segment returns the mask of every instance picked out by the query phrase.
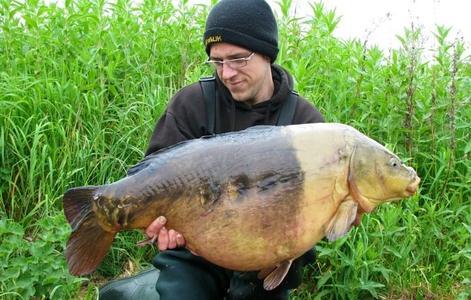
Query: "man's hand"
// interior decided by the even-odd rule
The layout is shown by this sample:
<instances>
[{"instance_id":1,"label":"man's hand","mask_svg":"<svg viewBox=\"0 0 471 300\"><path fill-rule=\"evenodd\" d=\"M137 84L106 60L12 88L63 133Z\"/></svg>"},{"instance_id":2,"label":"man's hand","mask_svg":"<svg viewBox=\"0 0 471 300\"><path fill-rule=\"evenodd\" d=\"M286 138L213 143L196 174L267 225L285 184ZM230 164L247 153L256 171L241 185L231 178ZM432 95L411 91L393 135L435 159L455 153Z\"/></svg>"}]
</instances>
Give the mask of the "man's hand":
<instances>
[{"instance_id":1,"label":"man's hand","mask_svg":"<svg viewBox=\"0 0 471 300\"><path fill-rule=\"evenodd\" d=\"M165 226L167 221L165 217L161 216L156 219L146 228L145 233L148 238L147 242L154 243L157 245L160 251L164 251L168 249L172 249L185 246L186 243L183 235L179 233L172 229L168 230ZM147 243L143 241L138 244L143 245Z\"/></svg>"}]
</instances>

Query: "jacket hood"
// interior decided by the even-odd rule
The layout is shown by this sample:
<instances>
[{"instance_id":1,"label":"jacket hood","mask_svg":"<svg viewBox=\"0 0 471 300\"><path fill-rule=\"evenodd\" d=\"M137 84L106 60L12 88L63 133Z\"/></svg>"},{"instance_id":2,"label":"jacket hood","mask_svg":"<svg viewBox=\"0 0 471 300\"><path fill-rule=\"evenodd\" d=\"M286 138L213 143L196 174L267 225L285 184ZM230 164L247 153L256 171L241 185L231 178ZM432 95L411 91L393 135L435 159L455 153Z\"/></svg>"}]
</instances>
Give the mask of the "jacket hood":
<instances>
[{"instance_id":1,"label":"jacket hood","mask_svg":"<svg viewBox=\"0 0 471 300\"><path fill-rule=\"evenodd\" d=\"M253 117L261 121L265 124L274 123L272 116L276 114L293 89L293 78L285 69L278 65L272 64L271 68L272 70L272 76L274 83L274 92L272 97L265 101L252 105L247 103L234 100L229 90L224 85L217 75L216 73L217 89L220 95L219 99L220 103L218 105L225 108L229 118L230 126L229 125L231 131L236 130L236 119L239 114L238 112L244 111L253 115Z\"/></svg>"}]
</instances>

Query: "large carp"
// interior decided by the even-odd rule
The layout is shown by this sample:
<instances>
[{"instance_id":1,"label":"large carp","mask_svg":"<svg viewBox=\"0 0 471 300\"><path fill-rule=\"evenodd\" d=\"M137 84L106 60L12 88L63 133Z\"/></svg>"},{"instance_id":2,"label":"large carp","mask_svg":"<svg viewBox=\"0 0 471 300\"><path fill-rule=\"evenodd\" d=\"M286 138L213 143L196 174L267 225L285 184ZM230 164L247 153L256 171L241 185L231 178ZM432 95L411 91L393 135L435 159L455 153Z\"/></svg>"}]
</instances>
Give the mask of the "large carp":
<instances>
[{"instance_id":1,"label":"large carp","mask_svg":"<svg viewBox=\"0 0 471 300\"><path fill-rule=\"evenodd\" d=\"M145 228L160 215L167 216L167 226L183 234L187 248L213 263L226 268L239 271L261 270L265 289L273 289L282 281L292 261L310 249L325 236L332 241L346 234L354 223L359 223L362 213L370 212L380 203L410 196L416 192L420 179L412 168L405 166L398 157L381 145L350 126L331 123L279 126L257 126L242 131L222 134L183 142L153 154L131 169L127 177L108 185L83 187L68 190L63 197L65 215L73 230L65 252L70 272L75 275L87 274L95 270L109 249L116 234L119 230Z\"/></svg>"}]
</instances>

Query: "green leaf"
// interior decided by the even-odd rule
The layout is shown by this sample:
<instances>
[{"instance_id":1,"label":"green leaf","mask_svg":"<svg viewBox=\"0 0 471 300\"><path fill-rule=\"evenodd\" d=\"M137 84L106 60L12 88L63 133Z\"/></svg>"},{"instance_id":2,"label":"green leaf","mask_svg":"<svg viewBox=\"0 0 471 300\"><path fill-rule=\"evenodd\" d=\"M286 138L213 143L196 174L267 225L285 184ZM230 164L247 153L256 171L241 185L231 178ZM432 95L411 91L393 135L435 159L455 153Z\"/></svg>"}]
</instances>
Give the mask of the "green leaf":
<instances>
[{"instance_id":1,"label":"green leaf","mask_svg":"<svg viewBox=\"0 0 471 300\"><path fill-rule=\"evenodd\" d=\"M332 278L332 274L329 270L328 272L326 272L318 279L317 284L317 288L320 289L328 280Z\"/></svg>"},{"instance_id":2,"label":"green leaf","mask_svg":"<svg viewBox=\"0 0 471 300\"><path fill-rule=\"evenodd\" d=\"M8 269L2 271L0 275L1 281L13 280L17 279L20 275L20 270L17 266L11 265L7 268Z\"/></svg>"}]
</instances>

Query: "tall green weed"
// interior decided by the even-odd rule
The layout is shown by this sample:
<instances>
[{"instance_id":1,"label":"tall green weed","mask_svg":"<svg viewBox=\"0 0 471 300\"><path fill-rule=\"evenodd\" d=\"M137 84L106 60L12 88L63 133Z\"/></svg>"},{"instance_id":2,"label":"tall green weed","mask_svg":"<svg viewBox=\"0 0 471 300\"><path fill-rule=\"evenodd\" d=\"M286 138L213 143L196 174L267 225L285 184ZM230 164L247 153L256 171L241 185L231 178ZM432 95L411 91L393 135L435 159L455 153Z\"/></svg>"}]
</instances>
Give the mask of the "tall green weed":
<instances>
[{"instance_id":1,"label":"tall green weed","mask_svg":"<svg viewBox=\"0 0 471 300\"><path fill-rule=\"evenodd\" d=\"M61 253L69 231L63 219L61 200L63 192L70 187L111 182L124 176L127 169L141 159L156 119L162 114L169 99L177 89L211 72L201 63L207 58L201 43L207 6L188 6L185 1L176 5L169 1L146 0L140 4L119 0L112 4L102 1L66 0L64 6L45 5L40 1L18 1L0 0L0 197L2 272L0 295L11 297L57 297L76 293L82 281L68 276ZM353 229L349 236L334 243L321 242L317 245L318 261L307 268L303 285L292 294L292 299L439 298L466 298L470 295L471 271L470 253L471 213L470 118L471 64L463 42L449 39L450 28L438 26L435 35L439 45L430 59L425 57L420 44L421 32L412 26L398 36L403 46L386 54L377 47L367 47L365 41L341 41L332 36L340 19L320 4L312 5L312 18L296 19L290 14L291 0L282 0L280 4L280 51L278 62L292 73L296 81L296 89L318 107L328 121L351 124L395 151L417 169L423 180L419 195L397 204L386 205L364 219L360 227ZM151 259L153 249L137 249L133 244L141 237L135 233L121 234L87 290L74 297L87 297L94 294L93 284L100 277L111 278L125 272L134 272Z\"/></svg>"}]
</instances>

